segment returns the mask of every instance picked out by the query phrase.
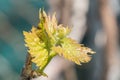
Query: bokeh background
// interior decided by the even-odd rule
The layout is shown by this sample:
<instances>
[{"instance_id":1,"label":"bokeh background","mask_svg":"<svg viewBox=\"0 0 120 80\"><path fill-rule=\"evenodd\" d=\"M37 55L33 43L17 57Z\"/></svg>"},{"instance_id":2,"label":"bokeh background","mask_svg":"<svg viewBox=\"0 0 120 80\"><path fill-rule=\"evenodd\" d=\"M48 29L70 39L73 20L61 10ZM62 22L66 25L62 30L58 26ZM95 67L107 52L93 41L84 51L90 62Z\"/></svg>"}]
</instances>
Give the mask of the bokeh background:
<instances>
[{"instance_id":1,"label":"bokeh background","mask_svg":"<svg viewBox=\"0 0 120 80\"><path fill-rule=\"evenodd\" d=\"M25 60L26 58L27 50L24 45L24 42L23 31L29 31L34 24L36 27L39 21L39 10L40 8L44 8L47 13L51 14L54 12L56 12L57 19L59 24L62 23L62 24L72 26L72 31L69 36L70 37L74 39L79 43L85 44L85 46L87 46L93 49L97 53L92 56L92 60L88 63L81 66L76 65L59 57L59 56L55 57L45 71L46 71L46 73L50 74L50 78L45 78L41 77L34 80L120 80L120 47L119 49L120 43L120 0L0 0L0 80L19 80L21 71L24 65Z\"/></svg>"}]
</instances>

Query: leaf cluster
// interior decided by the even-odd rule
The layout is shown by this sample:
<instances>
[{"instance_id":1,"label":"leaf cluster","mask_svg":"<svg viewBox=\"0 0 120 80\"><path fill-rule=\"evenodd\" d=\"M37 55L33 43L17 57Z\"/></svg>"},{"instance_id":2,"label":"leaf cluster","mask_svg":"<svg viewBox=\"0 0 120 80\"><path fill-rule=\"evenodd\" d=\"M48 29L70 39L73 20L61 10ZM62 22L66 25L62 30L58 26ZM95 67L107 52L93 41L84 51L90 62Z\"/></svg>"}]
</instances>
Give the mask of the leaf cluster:
<instances>
[{"instance_id":1,"label":"leaf cluster","mask_svg":"<svg viewBox=\"0 0 120 80\"><path fill-rule=\"evenodd\" d=\"M54 13L52 17L51 17L44 12L46 11L40 10L39 16L40 20L40 21L37 28L33 26L30 32L28 32L24 31L23 33L25 37L26 46L28 47L28 51L32 58L32 62L36 64L37 68L37 70L36 71L40 73L42 75L46 75L43 71L48 64L54 56L58 55L62 56L67 59L76 63L77 64L85 63L90 61L91 59L90 55L87 53L92 54L95 52L90 49L91 48L85 47L83 46L85 45L79 44L74 40L71 39L66 36L70 33L71 29L62 25L63 24L58 25L55 15Z\"/></svg>"}]
</instances>

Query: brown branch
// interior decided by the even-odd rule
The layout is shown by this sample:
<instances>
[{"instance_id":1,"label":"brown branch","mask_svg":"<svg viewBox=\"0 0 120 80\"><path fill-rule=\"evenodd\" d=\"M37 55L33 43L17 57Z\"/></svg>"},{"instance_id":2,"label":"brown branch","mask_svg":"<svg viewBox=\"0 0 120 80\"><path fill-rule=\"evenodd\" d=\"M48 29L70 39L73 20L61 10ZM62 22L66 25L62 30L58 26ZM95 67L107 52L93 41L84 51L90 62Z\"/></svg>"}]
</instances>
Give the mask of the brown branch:
<instances>
[{"instance_id":1,"label":"brown branch","mask_svg":"<svg viewBox=\"0 0 120 80\"><path fill-rule=\"evenodd\" d=\"M32 64L31 59L32 59L29 53L27 55L26 61L21 73L21 77L20 80L30 80L32 77L32 72L33 74L32 68Z\"/></svg>"}]
</instances>

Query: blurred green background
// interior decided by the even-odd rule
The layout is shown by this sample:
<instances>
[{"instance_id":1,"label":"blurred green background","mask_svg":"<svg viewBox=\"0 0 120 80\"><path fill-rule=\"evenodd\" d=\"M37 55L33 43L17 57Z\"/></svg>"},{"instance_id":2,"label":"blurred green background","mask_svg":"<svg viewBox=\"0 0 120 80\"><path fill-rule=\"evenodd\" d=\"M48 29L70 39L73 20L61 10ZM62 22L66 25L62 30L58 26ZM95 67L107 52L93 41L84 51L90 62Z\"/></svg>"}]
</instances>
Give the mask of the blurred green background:
<instances>
[{"instance_id":1,"label":"blurred green background","mask_svg":"<svg viewBox=\"0 0 120 80\"><path fill-rule=\"evenodd\" d=\"M46 10L48 9L47 4L45 0L0 0L0 80L18 80L21 70L24 64L27 51L24 45L23 30L25 30L27 31L31 29L32 25L37 25L38 21L39 21L38 14L39 8L43 8Z\"/></svg>"}]
</instances>

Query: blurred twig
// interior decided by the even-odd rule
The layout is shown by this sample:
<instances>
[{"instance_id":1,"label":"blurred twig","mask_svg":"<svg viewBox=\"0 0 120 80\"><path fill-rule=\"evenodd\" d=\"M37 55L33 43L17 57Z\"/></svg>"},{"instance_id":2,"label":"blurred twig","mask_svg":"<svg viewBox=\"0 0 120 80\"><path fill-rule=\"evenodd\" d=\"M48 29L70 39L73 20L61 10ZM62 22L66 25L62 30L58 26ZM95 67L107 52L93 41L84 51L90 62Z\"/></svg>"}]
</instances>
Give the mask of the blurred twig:
<instances>
[{"instance_id":1,"label":"blurred twig","mask_svg":"<svg viewBox=\"0 0 120 80\"><path fill-rule=\"evenodd\" d=\"M101 18L103 25L103 27L105 31L107 38L106 47L105 60L106 58L105 62L106 61L105 65L106 65L104 76L104 80L120 80L118 79L119 73L119 63L117 51L118 45L118 34L117 23L115 17L114 13L113 15L113 10L111 9L109 4L109 0L100 0L100 12ZM114 74L115 73L117 74Z\"/></svg>"},{"instance_id":2,"label":"blurred twig","mask_svg":"<svg viewBox=\"0 0 120 80\"><path fill-rule=\"evenodd\" d=\"M27 54L27 56L26 60L25 65L22 70L21 75L21 80L30 80L32 77L32 65L31 58L30 54Z\"/></svg>"}]
</instances>

